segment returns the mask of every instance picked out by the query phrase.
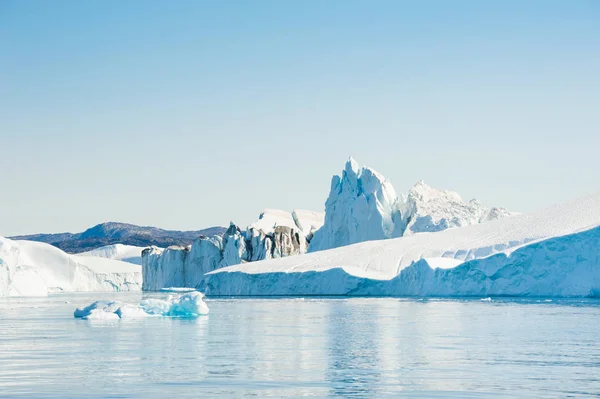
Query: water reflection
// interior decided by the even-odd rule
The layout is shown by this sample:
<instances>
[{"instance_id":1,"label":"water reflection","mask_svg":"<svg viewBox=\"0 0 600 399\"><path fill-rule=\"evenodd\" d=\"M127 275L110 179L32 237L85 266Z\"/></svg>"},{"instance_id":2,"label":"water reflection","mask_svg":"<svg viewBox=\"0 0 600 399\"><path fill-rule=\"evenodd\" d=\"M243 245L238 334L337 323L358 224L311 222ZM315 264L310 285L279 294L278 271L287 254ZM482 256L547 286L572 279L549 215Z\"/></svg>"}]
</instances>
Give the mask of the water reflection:
<instances>
[{"instance_id":1,"label":"water reflection","mask_svg":"<svg viewBox=\"0 0 600 399\"><path fill-rule=\"evenodd\" d=\"M377 312L377 308L362 300L349 300L338 302L329 302L324 305L330 310L325 320L327 336L328 367L326 371L326 379L330 386L330 398L367 398L378 397L378 387L381 371L380 365L381 361L379 348L381 344L378 334L381 328L378 318L369 317L369 322L362 316L371 312Z\"/></svg>"},{"instance_id":2,"label":"water reflection","mask_svg":"<svg viewBox=\"0 0 600 399\"><path fill-rule=\"evenodd\" d=\"M96 295L57 296L43 299L0 299L0 397L67 398L71 397L190 398L199 396L232 398L255 397L300 397L361 398L410 397L438 398L493 397L591 397L600 392L600 345L597 338L597 322L600 318L600 301L493 301L366 299L288 299L210 300L211 315L195 319L150 318L139 320L119 320L99 323L72 319L73 308L101 298ZM140 294L123 294L104 297L135 303L140 301Z\"/></svg>"}]
</instances>

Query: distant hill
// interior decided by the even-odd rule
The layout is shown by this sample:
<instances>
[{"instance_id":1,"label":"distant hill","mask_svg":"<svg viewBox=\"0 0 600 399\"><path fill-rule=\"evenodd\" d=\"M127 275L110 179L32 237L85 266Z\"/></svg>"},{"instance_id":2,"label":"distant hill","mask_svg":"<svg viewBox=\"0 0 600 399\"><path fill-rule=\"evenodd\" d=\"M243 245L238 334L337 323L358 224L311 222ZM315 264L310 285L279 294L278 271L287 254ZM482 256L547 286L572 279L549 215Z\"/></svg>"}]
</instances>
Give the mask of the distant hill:
<instances>
[{"instance_id":1,"label":"distant hill","mask_svg":"<svg viewBox=\"0 0 600 399\"><path fill-rule=\"evenodd\" d=\"M107 222L90 228L81 233L38 234L9 237L14 240L28 240L48 243L70 253L77 253L89 251L96 248L117 243L136 246L149 246L153 245L166 248L171 245L180 245L185 246L190 244L196 239L201 236L223 235L226 228L217 226L197 231L177 231L165 230L155 227L139 226L125 223L113 222Z\"/></svg>"}]
</instances>

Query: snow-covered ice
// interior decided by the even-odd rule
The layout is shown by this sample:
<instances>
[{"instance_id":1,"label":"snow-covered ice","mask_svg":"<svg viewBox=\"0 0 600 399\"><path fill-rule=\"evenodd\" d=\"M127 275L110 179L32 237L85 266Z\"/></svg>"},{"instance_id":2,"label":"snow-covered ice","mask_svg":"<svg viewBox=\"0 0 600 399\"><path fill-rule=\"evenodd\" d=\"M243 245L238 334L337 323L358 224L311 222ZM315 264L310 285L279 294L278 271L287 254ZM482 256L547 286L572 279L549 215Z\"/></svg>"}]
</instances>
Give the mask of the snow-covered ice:
<instances>
[{"instance_id":1,"label":"snow-covered ice","mask_svg":"<svg viewBox=\"0 0 600 399\"><path fill-rule=\"evenodd\" d=\"M111 244L90 251L79 253L78 256L92 256L105 258L122 261L139 265L141 265L141 253L147 247L143 247L121 244Z\"/></svg>"},{"instance_id":2,"label":"snow-covered ice","mask_svg":"<svg viewBox=\"0 0 600 399\"><path fill-rule=\"evenodd\" d=\"M488 208L475 199L465 202L458 193L447 190L438 190L427 185L422 181L418 181L400 200L400 210L402 214L403 226L403 236L421 232L434 232L451 228L468 226L510 216L515 214L503 208Z\"/></svg>"},{"instance_id":3,"label":"snow-covered ice","mask_svg":"<svg viewBox=\"0 0 600 399\"><path fill-rule=\"evenodd\" d=\"M179 295L169 295L166 300L154 298L145 299L138 305L129 304L117 301L111 301L99 300L83 308L77 308L74 312L74 317L86 320L96 319L105 320L111 320L133 318L140 318L152 316L183 317L195 317L209 314L209 308L203 300L204 294L194 291Z\"/></svg>"},{"instance_id":4,"label":"snow-covered ice","mask_svg":"<svg viewBox=\"0 0 600 399\"><path fill-rule=\"evenodd\" d=\"M49 244L31 241L15 241L0 237L0 296L44 296L51 292L76 291L127 291L140 290L142 283L141 267L130 263L98 257L71 255Z\"/></svg>"},{"instance_id":5,"label":"snow-covered ice","mask_svg":"<svg viewBox=\"0 0 600 399\"><path fill-rule=\"evenodd\" d=\"M335 249L310 253L302 256L261 261L256 263L232 266L209 273L206 277L206 294L211 295L466 295L492 296L497 295L582 296L600 296L600 194L595 194L532 213L512 216L479 224L432 233L422 233L386 240L369 241Z\"/></svg>"}]
</instances>

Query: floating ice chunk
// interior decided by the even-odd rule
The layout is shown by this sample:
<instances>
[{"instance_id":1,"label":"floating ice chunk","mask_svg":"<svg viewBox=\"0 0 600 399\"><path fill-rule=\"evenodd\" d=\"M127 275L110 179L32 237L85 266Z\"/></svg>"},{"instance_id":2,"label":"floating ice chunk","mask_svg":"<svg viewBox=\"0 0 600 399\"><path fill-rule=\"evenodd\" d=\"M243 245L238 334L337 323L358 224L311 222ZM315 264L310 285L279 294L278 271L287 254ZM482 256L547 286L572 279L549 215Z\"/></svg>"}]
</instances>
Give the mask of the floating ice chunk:
<instances>
[{"instance_id":1,"label":"floating ice chunk","mask_svg":"<svg viewBox=\"0 0 600 399\"><path fill-rule=\"evenodd\" d=\"M203 300L204 295L200 292L194 291L181 295L170 295L167 300L163 300L152 298L147 299L141 302L140 307L146 312L150 314L160 314L164 316L179 317L194 317L210 313L208 307Z\"/></svg>"},{"instance_id":2,"label":"floating ice chunk","mask_svg":"<svg viewBox=\"0 0 600 399\"><path fill-rule=\"evenodd\" d=\"M110 301L102 300L94 302L88 306L83 308L77 308L74 313L74 318L91 319L106 319L141 318L151 316L184 317L196 317L200 315L205 315L209 313L209 308L203 300L204 294L195 291L179 295L171 295L165 300L151 298L144 300L138 305L127 304L116 301Z\"/></svg>"}]
</instances>

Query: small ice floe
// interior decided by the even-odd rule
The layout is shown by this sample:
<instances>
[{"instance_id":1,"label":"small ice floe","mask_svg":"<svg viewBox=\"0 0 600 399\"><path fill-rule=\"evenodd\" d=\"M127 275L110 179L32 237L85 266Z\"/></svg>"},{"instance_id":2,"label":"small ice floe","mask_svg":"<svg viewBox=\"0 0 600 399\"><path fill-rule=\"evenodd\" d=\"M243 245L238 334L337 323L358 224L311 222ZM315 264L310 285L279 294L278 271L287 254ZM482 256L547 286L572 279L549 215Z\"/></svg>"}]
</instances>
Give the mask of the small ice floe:
<instances>
[{"instance_id":1,"label":"small ice floe","mask_svg":"<svg viewBox=\"0 0 600 399\"><path fill-rule=\"evenodd\" d=\"M182 317L180 318L192 317L209 314L209 308L203 300L204 294L194 291L179 295L169 295L166 300L152 298L144 300L138 305L129 304L117 301L111 301L101 300L94 302L88 306L83 308L77 308L74 313L74 317L86 320L114 320L130 318L140 318L153 316Z\"/></svg>"},{"instance_id":2,"label":"small ice floe","mask_svg":"<svg viewBox=\"0 0 600 399\"><path fill-rule=\"evenodd\" d=\"M195 291L180 295L170 295L166 301L153 298L146 299L141 302L139 306L140 308L150 315L158 315L174 317L193 317L208 314L209 310L207 304L201 299L205 296L199 292Z\"/></svg>"},{"instance_id":3,"label":"small ice floe","mask_svg":"<svg viewBox=\"0 0 600 399\"><path fill-rule=\"evenodd\" d=\"M484 298L480 299L480 301L485 302L492 302L492 298L490 297L486 297L488 298Z\"/></svg>"}]
</instances>

